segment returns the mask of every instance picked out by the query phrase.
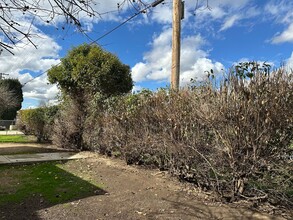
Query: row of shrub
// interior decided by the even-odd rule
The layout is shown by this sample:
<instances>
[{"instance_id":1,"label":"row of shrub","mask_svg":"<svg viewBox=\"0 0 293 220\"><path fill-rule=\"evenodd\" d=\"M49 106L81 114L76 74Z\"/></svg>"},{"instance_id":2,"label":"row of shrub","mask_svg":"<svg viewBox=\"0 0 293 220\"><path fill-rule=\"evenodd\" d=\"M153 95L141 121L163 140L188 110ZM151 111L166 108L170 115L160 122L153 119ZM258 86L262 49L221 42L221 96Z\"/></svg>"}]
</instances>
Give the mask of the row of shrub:
<instances>
[{"instance_id":1,"label":"row of shrub","mask_svg":"<svg viewBox=\"0 0 293 220\"><path fill-rule=\"evenodd\" d=\"M87 108L79 108L77 103L72 100L68 100L63 104L55 118L52 136L53 141L57 146L92 150L111 156L119 156L125 159L128 164L134 164L145 165L169 171L183 180L190 181L202 189L215 191L221 198L231 201L240 198L252 200L267 200L274 203L292 205L293 197L293 172L292 163L293 149L291 141L293 140L293 75L283 69L270 73L267 68L261 69L250 69L240 65L238 70L220 78L209 77L206 81L196 82L178 92L167 89L163 89L153 92L145 90L139 93L105 98L87 99ZM32 116L21 116L22 120L26 117ZM32 129L30 124L26 129Z\"/></svg>"},{"instance_id":2,"label":"row of shrub","mask_svg":"<svg viewBox=\"0 0 293 220\"><path fill-rule=\"evenodd\" d=\"M179 92L173 92L167 89L160 90L156 92L144 91L138 94L121 97L115 97L105 100L102 107L94 106L99 111L93 111L88 118L84 135L86 145L91 149L107 155L122 155L129 164L144 164L167 170L181 178L194 183L199 187L217 192L223 198L230 200L241 197L252 200L257 199L263 199L278 202L286 201L292 205L293 193L293 172L292 163L293 149L290 145L293 138L293 76L281 69L269 75L259 71L248 79L233 73L220 81L213 79L194 85Z\"/></svg>"}]
</instances>

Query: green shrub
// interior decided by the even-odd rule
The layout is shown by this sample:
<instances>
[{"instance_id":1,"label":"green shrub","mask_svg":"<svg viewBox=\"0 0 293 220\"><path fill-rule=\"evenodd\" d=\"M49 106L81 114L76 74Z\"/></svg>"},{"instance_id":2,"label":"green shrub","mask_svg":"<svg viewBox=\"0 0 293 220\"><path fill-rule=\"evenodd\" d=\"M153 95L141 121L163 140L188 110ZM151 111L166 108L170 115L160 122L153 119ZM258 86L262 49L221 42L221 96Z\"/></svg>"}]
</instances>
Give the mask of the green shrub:
<instances>
[{"instance_id":1,"label":"green shrub","mask_svg":"<svg viewBox=\"0 0 293 220\"><path fill-rule=\"evenodd\" d=\"M26 134L36 135L38 142L44 141L48 141L51 137L52 127L53 127L54 119L58 111L58 106L51 106L49 107L43 107L32 109L30 109L20 110L17 117L17 124L18 128Z\"/></svg>"},{"instance_id":2,"label":"green shrub","mask_svg":"<svg viewBox=\"0 0 293 220\"><path fill-rule=\"evenodd\" d=\"M108 52L96 45L90 45L84 44L72 49L62 60L60 64L52 67L48 72L49 81L56 84L61 89L63 97L63 105L62 110L58 118L58 122L55 127L54 132L53 141L57 146L81 149L87 149L86 142L84 141L85 131L85 123L88 118L88 111L92 111L95 109L89 109L90 102L94 102L98 105L97 109L100 108L99 103L104 99L116 95L127 93L132 89L133 84L130 72L130 67L122 63L115 55Z\"/></svg>"}]
</instances>

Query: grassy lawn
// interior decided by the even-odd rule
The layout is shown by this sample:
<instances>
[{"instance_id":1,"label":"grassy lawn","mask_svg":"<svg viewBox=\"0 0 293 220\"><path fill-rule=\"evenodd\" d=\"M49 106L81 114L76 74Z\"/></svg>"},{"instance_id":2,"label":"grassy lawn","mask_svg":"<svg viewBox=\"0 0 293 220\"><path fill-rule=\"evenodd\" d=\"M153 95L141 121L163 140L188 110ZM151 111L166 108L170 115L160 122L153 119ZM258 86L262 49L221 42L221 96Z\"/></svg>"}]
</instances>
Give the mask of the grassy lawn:
<instances>
[{"instance_id":1,"label":"grassy lawn","mask_svg":"<svg viewBox=\"0 0 293 220\"><path fill-rule=\"evenodd\" d=\"M0 135L0 143L24 143L33 142L33 140L32 136L18 135Z\"/></svg>"},{"instance_id":2,"label":"grassy lawn","mask_svg":"<svg viewBox=\"0 0 293 220\"><path fill-rule=\"evenodd\" d=\"M10 204L18 204L27 199L32 199L36 196L36 199L43 199L45 203L52 204L58 204L95 195L98 191L100 195L104 192L99 184L93 183L78 177L62 169L63 165L57 162L48 162L46 163L41 163L29 165L9 166L0 166L0 206Z\"/></svg>"}]
</instances>

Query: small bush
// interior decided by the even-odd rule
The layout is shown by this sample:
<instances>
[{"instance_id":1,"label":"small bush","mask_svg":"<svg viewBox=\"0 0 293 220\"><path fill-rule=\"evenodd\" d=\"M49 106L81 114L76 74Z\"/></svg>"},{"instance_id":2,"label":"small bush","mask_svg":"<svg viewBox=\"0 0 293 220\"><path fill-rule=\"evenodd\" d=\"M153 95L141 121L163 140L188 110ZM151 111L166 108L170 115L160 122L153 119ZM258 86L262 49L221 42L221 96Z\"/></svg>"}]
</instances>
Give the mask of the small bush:
<instances>
[{"instance_id":1,"label":"small bush","mask_svg":"<svg viewBox=\"0 0 293 220\"><path fill-rule=\"evenodd\" d=\"M52 106L48 107L43 107L32 109L30 109L20 110L17 117L17 127L26 134L36 135L38 142L50 140L52 135L52 131L55 115L57 114L58 110L58 106Z\"/></svg>"}]
</instances>

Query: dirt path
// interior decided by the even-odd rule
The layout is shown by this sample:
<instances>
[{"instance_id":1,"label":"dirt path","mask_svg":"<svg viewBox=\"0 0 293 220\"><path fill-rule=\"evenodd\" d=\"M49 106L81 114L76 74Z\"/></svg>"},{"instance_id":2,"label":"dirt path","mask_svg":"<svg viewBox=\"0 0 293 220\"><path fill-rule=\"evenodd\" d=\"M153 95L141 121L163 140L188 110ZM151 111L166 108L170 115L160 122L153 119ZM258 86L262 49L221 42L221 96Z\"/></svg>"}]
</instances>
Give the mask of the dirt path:
<instances>
[{"instance_id":1,"label":"dirt path","mask_svg":"<svg viewBox=\"0 0 293 220\"><path fill-rule=\"evenodd\" d=\"M63 149L57 148L55 146L48 144L28 143L0 143L0 155L13 154L33 153L45 153L63 151L68 151L67 149Z\"/></svg>"},{"instance_id":2,"label":"dirt path","mask_svg":"<svg viewBox=\"0 0 293 220\"><path fill-rule=\"evenodd\" d=\"M2 212L2 216L6 216L6 219L85 219L91 220L100 219L164 219L182 219L182 220L195 219L285 219L279 216L274 216L250 210L236 204L228 205L213 202L207 199L204 194L197 195L188 193L183 185L165 173L157 170L147 170L131 166L127 166L123 161L116 159L111 159L95 154L92 158L66 162L64 165L65 170L81 178L103 184L103 193L97 191L97 195L66 203L53 206L49 206L39 201L38 198L30 199L19 206L6 208L6 213Z\"/></svg>"}]
</instances>

